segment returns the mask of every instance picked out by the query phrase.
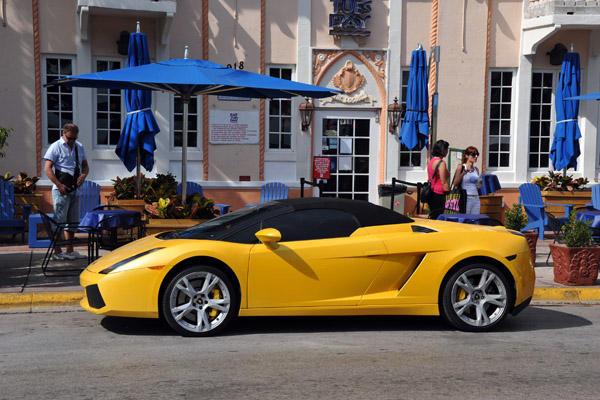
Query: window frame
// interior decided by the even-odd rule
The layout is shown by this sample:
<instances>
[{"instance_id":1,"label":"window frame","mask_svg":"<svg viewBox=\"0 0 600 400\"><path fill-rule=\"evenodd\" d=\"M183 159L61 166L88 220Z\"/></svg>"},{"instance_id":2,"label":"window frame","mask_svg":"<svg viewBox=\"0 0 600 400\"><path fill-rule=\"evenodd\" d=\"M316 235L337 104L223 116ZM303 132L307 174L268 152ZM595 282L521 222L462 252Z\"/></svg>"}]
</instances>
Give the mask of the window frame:
<instances>
[{"instance_id":1,"label":"window frame","mask_svg":"<svg viewBox=\"0 0 600 400\"><path fill-rule=\"evenodd\" d=\"M76 57L67 55L55 54L43 54L41 60L42 85L47 83L47 69L46 65L48 59L67 60L71 61L71 74L75 76L76 72L75 70L76 64ZM48 134L48 103L47 105L48 88L45 88L42 97L42 145L45 150L53 143L49 141ZM72 104L71 107L72 120L69 122L75 122L77 113L77 103L75 90L71 89ZM58 74L57 77L62 77L67 75ZM65 121L64 123L60 122L59 125L63 125L68 122ZM59 126L58 129L62 129L62 126ZM57 140L60 139L60 134ZM60 120L63 121L62 117Z\"/></svg>"},{"instance_id":2,"label":"window frame","mask_svg":"<svg viewBox=\"0 0 600 400\"><path fill-rule=\"evenodd\" d=\"M294 128L296 121L294 110L294 102L292 98L288 99L281 99L267 100L265 110L265 152L276 153L292 153L295 151ZM279 144L281 144L281 139L282 135L290 135L290 148L272 148L270 143L271 127L271 120L270 107L271 101L279 101L281 100L290 101L290 132L282 132L280 128L277 133L279 138ZM272 69L290 69L290 80L295 80L296 69L294 65L284 64L268 64L266 70L266 75L271 76L270 74ZM283 115L279 113L278 117L281 118Z\"/></svg>"},{"instance_id":3,"label":"window frame","mask_svg":"<svg viewBox=\"0 0 600 400\"><path fill-rule=\"evenodd\" d=\"M109 115L107 131L108 131L108 144L99 144L98 141L99 136L98 133L98 95L99 97L98 89L93 89L93 144L93 148L98 150L111 149L116 149L118 142L114 144L110 143L110 116L111 110L108 111ZM114 62L120 62L120 68L124 68L127 59L119 57L95 57L92 64L94 72L97 72L97 65L99 61ZM125 97L121 89L119 96L121 105L120 116L121 117L119 136L123 126L127 113L125 102ZM110 91L115 89L106 89Z\"/></svg>"},{"instance_id":4,"label":"window frame","mask_svg":"<svg viewBox=\"0 0 600 400\"><path fill-rule=\"evenodd\" d=\"M515 115L517 111L515 101L517 93L516 88L517 71L515 69L501 68L489 69L489 79L487 108L486 139L486 148L482 150L486 152L486 169L490 171L506 171L514 168L513 161L511 157L512 150L515 143ZM491 113L493 104L492 99L492 90L496 87L492 85L492 73L505 73L508 72L512 73L510 87L511 91L510 102L510 116L506 118L500 117L499 122L508 121L510 125L509 128L510 134L508 135L509 139L508 151L502 151L499 144L497 152L499 160L498 165L490 165L492 151L489 149L492 143L491 136L497 136L499 140L503 135L492 135L491 130L491 125L493 121ZM500 155L504 153L508 155L508 165L504 166L500 165ZM500 89L507 87L501 84ZM500 104L508 104L501 101Z\"/></svg>"},{"instance_id":5,"label":"window frame","mask_svg":"<svg viewBox=\"0 0 600 400\"><path fill-rule=\"evenodd\" d=\"M560 69L546 69L540 68L538 69L533 69L531 75L531 90L533 93L533 80L534 74L551 74L552 78L551 97L550 106L548 146L547 161L548 163L546 167L539 166L540 155L544 153L537 151L538 159L538 166L532 167L530 162L532 154L531 142L532 140L532 133L531 129L532 119L531 109L534 105L533 100L533 95L531 96L528 122L527 139L528 146L527 155L527 170L530 172L545 172L552 168L552 163L549 157L550 151L552 146L552 142L556 125L556 116L555 102L556 92L560 76ZM541 102L536 104L542 105L546 103ZM541 136L537 136L537 138L541 138ZM545 119L539 121L545 121Z\"/></svg>"},{"instance_id":6,"label":"window frame","mask_svg":"<svg viewBox=\"0 0 600 400\"><path fill-rule=\"evenodd\" d=\"M203 95L197 95L190 98L196 98L196 109L192 113L192 108L188 106L188 149L202 151L203 140L202 127L202 107ZM181 95L173 95L170 104L170 129L172 133L169 140L170 150L181 151L182 146L175 146L175 131L183 133L182 130L176 130L175 125L175 104L176 100L181 99ZM190 128L189 119L191 115L196 115L196 126L195 130L196 134L196 146L190 146L189 141ZM183 103L182 105L182 111L183 109ZM182 119L183 121L183 114Z\"/></svg>"}]
</instances>

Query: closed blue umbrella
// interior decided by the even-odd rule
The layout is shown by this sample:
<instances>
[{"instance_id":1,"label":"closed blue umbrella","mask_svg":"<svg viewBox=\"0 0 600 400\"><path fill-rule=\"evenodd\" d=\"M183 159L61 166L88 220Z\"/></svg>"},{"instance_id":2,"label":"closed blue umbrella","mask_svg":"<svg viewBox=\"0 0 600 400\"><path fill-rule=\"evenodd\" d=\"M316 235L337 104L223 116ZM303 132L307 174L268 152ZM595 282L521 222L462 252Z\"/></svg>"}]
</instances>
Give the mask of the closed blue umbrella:
<instances>
[{"instance_id":1,"label":"closed blue umbrella","mask_svg":"<svg viewBox=\"0 0 600 400\"><path fill-rule=\"evenodd\" d=\"M127 116L115 152L130 172L136 167L137 185L137 196L140 196L140 165L150 172L153 168L156 145L154 136L160 131L151 108L152 94L150 90L125 90ZM140 32L138 23L138 32L130 35L128 54L127 67L131 67L150 64L148 44L146 35Z\"/></svg>"},{"instance_id":2,"label":"closed blue umbrella","mask_svg":"<svg viewBox=\"0 0 600 400\"><path fill-rule=\"evenodd\" d=\"M549 157L552 161L555 170L567 169L571 167L575 169L577 166L577 159L580 154L579 140L581 136L577 121L579 110L579 100L567 100L565 99L580 95L580 58L578 53L570 52L565 55L562 65L560 77L555 99L556 113L556 127L553 141Z\"/></svg>"},{"instance_id":3,"label":"closed blue umbrella","mask_svg":"<svg viewBox=\"0 0 600 400\"><path fill-rule=\"evenodd\" d=\"M183 103L182 178L181 179L183 200L186 196L187 146L187 124L188 106L191 96L198 95L222 95L252 98L290 98L296 96L319 98L330 97L343 91L271 77L246 71L233 69L204 60L185 59L173 59L140 66L73 76L69 76L53 81L45 86L89 87L94 88L127 89L139 90L148 89L176 94L181 96Z\"/></svg>"},{"instance_id":4,"label":"closed blue umbrella","mask_svg":"<svg viewBox=\"0 0 600 400\"><path fill-rule=\"evenodd\" d=\"M154 163L154 152L156 148L154 136L160 131L151 108L152 94L150 90L126 90L125 95L127 111L127 115L116 150L117 154L130 172L136 167L138 147L140 151L140 163L146 170L151 171ZM130 67L149 64L150 62L147 38L144 33L134 33L130 35L127 66Z\"/></svg>"},{"instance_id":5,"label":"closed blue umbrella","mask_svg":"<svg viewBox=\"0 0 600 400\"><path fill-rule=\"evenodd\" d=\"M429 138L428 94L427 83L428 79L427 72L426 50L418 49L412 52L410 66L406 100L406 111L399 136L401 143L411 150L415 147L420 150L428 144Z\"/></svg>"}]
</instances>

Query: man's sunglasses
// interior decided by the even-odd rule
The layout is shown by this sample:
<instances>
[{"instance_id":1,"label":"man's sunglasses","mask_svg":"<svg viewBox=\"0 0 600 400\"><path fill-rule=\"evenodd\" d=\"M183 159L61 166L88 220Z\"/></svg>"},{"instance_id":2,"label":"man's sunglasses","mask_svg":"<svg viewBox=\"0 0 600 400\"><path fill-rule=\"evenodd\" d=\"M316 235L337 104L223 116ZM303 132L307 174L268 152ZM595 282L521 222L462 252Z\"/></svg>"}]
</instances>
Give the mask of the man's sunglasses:
<instances>
[{"instance_id":1,"label":"man's sunglasses","mask_svg":"<svg viewBox=\"0 0 600 400\"><path fill-rule=\"evenodd\" d=\"M74 141L78 138L76 137L70 137L65 134L64 136L67 141Z\"/></svg>"}]
</instances>

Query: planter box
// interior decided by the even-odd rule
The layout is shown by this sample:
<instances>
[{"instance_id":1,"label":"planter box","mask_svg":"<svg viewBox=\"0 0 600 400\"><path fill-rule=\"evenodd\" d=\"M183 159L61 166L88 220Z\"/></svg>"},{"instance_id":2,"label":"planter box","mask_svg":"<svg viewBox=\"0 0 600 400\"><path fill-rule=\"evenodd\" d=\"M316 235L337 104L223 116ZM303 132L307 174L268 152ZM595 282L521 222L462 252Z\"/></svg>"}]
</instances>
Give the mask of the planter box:
<instances>
[{"instance_id":1,"label":"planter box","mask_svg":"<svg viewBox=\"0 0 600 400\"><path fill-rule=\"evenodd\" d=\"M544 203L554 203L571 204L575 206L575 208L580 207L585 207L585 204L591 202L591 191L577 191L573 192L563 191L542 191L542 196ZM560 206L548 205L546 210L558 217L564 216L564 207Z\"/></svg>"},{"instance_id":2,"label":"planter box","mask_svg":"<svg viewBox=\"0 0 600 400\"><path fill-rule=\"evenodd\" d=\"M534 263L535 265L536 257L536 250L539 234L535 232L525 232L524 234L529 246L532 257Z\"/></svg>"},{"instance_id":3,"label":"planter box","mask_svg":"<svg viewBox=\"0 0 600 400\"><path fill-rule=\"evenodd\" d=\"M137 211L141 213L143 220L146 214L145 211L145 206L146 204L144 200L138 199L134 199L130 200L109 200L107 204L117 206L127 210Z\"/></svg>"},{"instance_id":4,"label":"planter box","mask_svg":"<svg viewBox=\"0 0 600 400\"><path fill-rule=\"evenodd\" d=\"M486 215L490 217L499 221L503 222L504 218L504 211L502 205L503 197L500 195L483 195L479 196L480 202L480 214Z\"/></svg>"},{"instance_id":5,"label":"planter box","mask_svg":"<svg viewBox=\"0 0 600 400\"><path fill-rule=\"evenodd\" d=\"M571 248L561 245L549 244L553 260L554 268L554 281L561 284L575 286L581 286L594 285L598 276L598 267L600 260L600 247L595 247Z\"/></svg>"},{"instance_id":6,"label":"planter box","mask_svg":"<svg viewBox=\"0 0 600 400\"><path fill-rule=\"evenodd\" d=\"M207 220L204 219L165 219L149 218L146 224L146 234L151 235L163 232L183 229L199 224Z\"/></svg>"},{"instance_id":7,"label":"planter box","mask_svg":"<svg viewBox=\"0 0 600 400\"><path fill-rule=\"evenodd\" d=\"M15 203L19 203L24 204L31 205L31 214L39 214L40 210L40 203L43 196L42 194L35 193L33 194L15 194ZM22 218L23 212L23 207L16 205L15 208L15 218L19 219ZM25 230L28 231L28 224L25 224Z\"/></svg>"}]
</instances>

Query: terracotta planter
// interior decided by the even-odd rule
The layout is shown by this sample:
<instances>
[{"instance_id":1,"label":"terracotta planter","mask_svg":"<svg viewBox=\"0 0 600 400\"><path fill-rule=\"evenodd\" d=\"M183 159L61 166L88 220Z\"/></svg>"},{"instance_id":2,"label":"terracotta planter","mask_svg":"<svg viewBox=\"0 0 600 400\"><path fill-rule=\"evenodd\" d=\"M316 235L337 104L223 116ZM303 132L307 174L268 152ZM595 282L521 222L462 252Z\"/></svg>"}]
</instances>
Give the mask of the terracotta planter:
<instances>
[{"instance_id":1,"label":"terracotta planter","mask_svg":"<svg viewBox=\"0 0 600 400\"><path fill-rule=\"evenodd\" d=\"M585 207L585 204L591 202L591 190L586 191L578 191L574 192L562 191L542 191L542 198L545 203L551 203L570 204L574 205L574 208ZM548 212L553 214L558 217L564 216L564 206L548 205L546 208Z\"/></svg>"},{"instance_id":2,"label":"terracotta planter","mask_svg":"<svg viewBox=\"0 0 600 400\"><path fill-rule=\"evenodd\" d=\"M554 264L554 281L561 284L575 286L594 285L598 276L598 268L600 260L600 247L571 248L561 245L549 244Z\"/></svg>"},{"instance_id":3,"label":"terracotta planter","mask_svg":"<svg viewBox=\"0 0 600 400\"><path fill-rule=\"evenodd\" d=\"M146 229L146 234L151 235L162 232L169 231L184 229L198 224L207 220L203 219L167 219L151 218L147 220Z\"/></svg>"},{"instance_id":4,"label":"terracotta planter","mask_svg":"<svg viewBox=\"0 0 600 400\"><path fill-rule=\"evenodd\" d=\"M536 248L539 235L538 233L534 232L524 232L524 234L527 240L534 263L535 263L536 257Z\"/></svg>"},{"instance_id":5,"label":"terracotta planter","mask_svg":"<svg viewBox=\"0 0 600 400\"><path fill-rule=\"evenodd\" d=\"M479 196L480 202L480 214L487 215L491 218L495 219L499 221L503 222L504 216L504 211L502 205L503 197L500 195L485 195Z\"/></svg>"}]
</instances>

